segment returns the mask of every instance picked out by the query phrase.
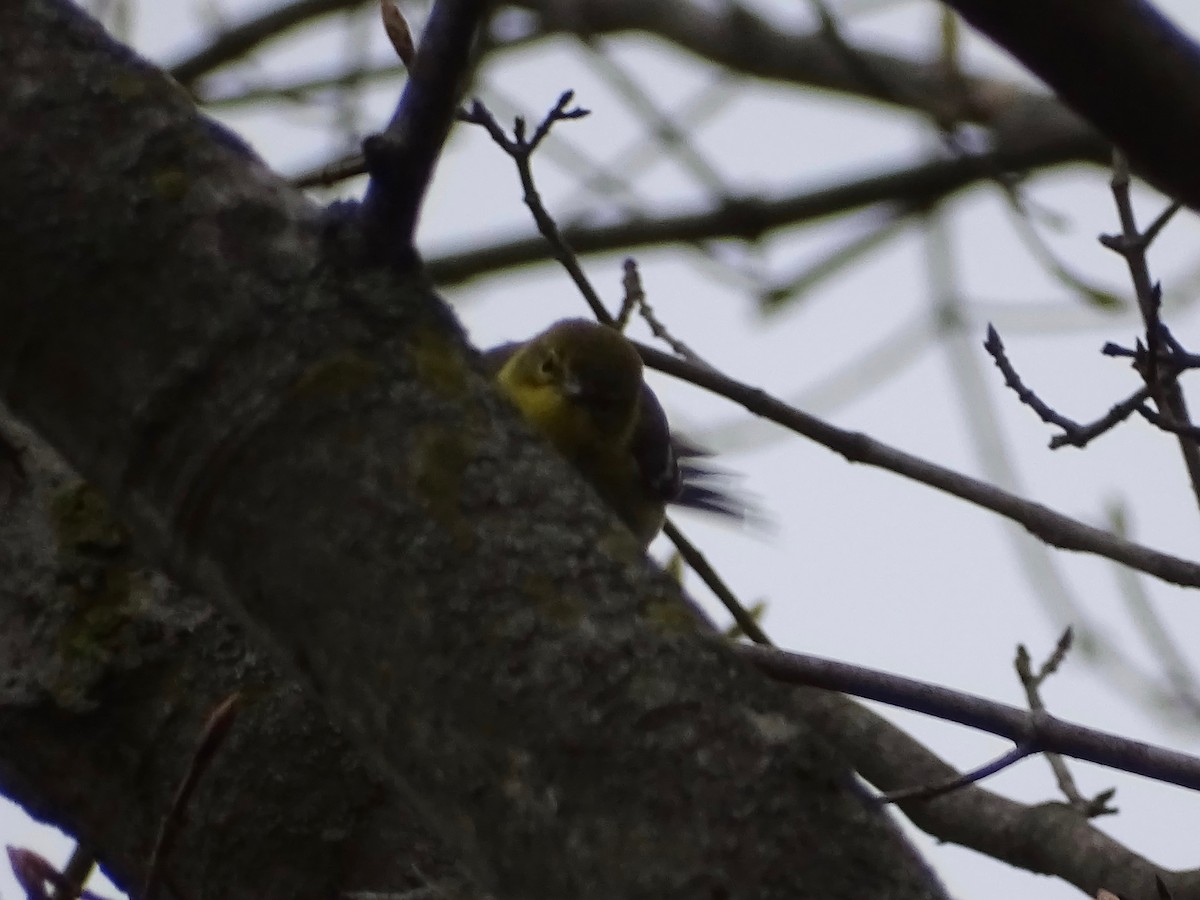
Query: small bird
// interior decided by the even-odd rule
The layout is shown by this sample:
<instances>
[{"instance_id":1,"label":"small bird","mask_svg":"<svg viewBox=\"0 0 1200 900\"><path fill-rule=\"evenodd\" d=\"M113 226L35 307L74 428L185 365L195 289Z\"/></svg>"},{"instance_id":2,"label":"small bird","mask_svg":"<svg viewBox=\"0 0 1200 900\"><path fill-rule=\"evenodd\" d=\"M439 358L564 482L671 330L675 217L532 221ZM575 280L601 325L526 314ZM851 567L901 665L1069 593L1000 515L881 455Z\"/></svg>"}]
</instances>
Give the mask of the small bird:
<instances>
[{"instance_id":1,"label":"small bird","mask_svg":"<svg viewBox=\"0 0 1200 900\"><path fill-rule=\"evenodd\" d=\"M482 360L504 394L515 404L529 423L549 439L558 451L579 470L646 548L663 526L667 502L708 511L742 520L745 507L712 482L721 476L700 461L706 454L670 432L667 418L655 394L643 380L643 363L635 347L615 328L579 319L566 319L525 342L508 343L484 352Z\"/></svg>"}]
</instances>

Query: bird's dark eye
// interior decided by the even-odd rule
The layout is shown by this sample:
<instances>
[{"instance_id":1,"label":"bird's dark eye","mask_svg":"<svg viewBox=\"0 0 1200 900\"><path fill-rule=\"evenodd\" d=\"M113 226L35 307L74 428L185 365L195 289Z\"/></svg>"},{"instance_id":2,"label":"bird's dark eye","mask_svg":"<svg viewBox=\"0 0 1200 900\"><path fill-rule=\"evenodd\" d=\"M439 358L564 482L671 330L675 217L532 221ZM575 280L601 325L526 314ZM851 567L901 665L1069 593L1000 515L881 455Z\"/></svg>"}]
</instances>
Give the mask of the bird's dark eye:
<instances>
[{"instance_id":1,"label":"bird's dark eye","mask_svg":"<svg viewBox=\"0 0 1200 900\"><path fill-rule=\"evenodd\" d=\"M553 354L549 354L542 359L539 369L542 376L550 377L556 374L558 370L558 362L557 357Z\"/></svg>"}]
</instances>

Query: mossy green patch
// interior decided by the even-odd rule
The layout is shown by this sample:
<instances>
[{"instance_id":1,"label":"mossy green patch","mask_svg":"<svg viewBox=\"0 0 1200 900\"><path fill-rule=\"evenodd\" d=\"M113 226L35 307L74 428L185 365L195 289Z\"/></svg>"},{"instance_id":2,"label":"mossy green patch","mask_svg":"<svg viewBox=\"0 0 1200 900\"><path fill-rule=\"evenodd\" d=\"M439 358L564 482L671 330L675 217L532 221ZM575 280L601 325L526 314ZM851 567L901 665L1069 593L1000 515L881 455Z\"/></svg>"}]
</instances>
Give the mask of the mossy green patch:
<instances>
[{"instance_id":1,"label":"mossy green patch","mask_svg":"<svg viewBox=\"0 0 1200 900\"><path fill-rule=\"evenodd\" d=\"M187 195L190 185L190 180L186 172L181 169L161 169L152 174L152 185L155 193L160 199L175 203L183 200Z\"/></svg>"},{"instance_id":2,"label":"mossy green patch","mask_svg":"<svg viewBox=\"0 0 1200 900\"><path fill-rule=\"evenodd\" d=\"M332 354L312 364L302 373L293 386L293 394L303 399L330 400L360 391L378 382L383 375L383 366L376 361L368 358L351 347Z\"/></svg>"},{"instance_id":3,"label":"mossy green patch","mask_svg":"<svg viewBox=\"0 0 1200 900\"><path fill-rule=\"evenodd\" d=\"M586 614L586 606L582 598L577 595L564 591L561 586L545 576L530 574L523 581L523 590L531 605L544 620L563 626L574 626Z\"/></svg>"},{"instance_id":4,"label":"mossy green patch","mask_svg":"<svg viewBox=\"0 0 1200 900\"><path fill-rule=\"evenodd\" d=\"M677 635L691 634L697 632L697 621L695 615L680 598L669 596L653 596L644 601L640 608L641 617L647 622L656 627L662 634Z\"/></svg>"},{"instance_id":5,"label":"mossy green patch","mask_svg":"<svg viewBox=\"0 0 1200 900\"><path fill-rule=\"evenodd\" d=\"M467 395L469 372L461 347L441 332L433 328L420 326L415 328L409 344L410 353L420 381L445 399L458 399Z\"/></svg>"},{"instance_id":6,"label":"mossy green patch","mask_svg":"<svg viewBox=\"0 0 1200 900\"><path fill-rule=\"evenodd\" d=\"M464 552L474 546L474 536L471 524L463 515L461 502L466 472L475 455L475 443L464 429L451 430L437 425L427 425L416 430L410 460L414 486L422 503L436 522L450 533Z\"/></svg>"},{"instance_id":7,"label":"mossy green patch","mask_svg":"<svg viewBox=\"0 0 1200 900\"><path fill-rule=\"evenodd\" d=\"M632 566L644 564L646 553L629 528L620 522L616 522L596 541L596 546L600 553L625 566Z\"/></svg>"},{"instance_id":8,"label":"mossy green patch","mask_svg":"<svg viewBox=\"0 0 1200 900\"><path fill-rule=\"evenodd\" d=\"M116 550L128 544L128 532L120 522L110 514L108 503L102 494L87 482L79 481L63 487L50 498L50 512L53 528L60 553L75 553L88 548L104 551Z\"/></svg>"},{"instance_id":9,"label":"mossy green patch","mask_svg":"<svg viewBox=\"0 0 1200 900\"><path fill-rule=\"evenodd\" d=\"M143 602L150 589L142 568L135 558L127 529L113 516L103 495L90 484L80 481L63 487L50 498L49 508L58 548L60 595L70 602L70 612L59 635L59 648L67 659L103 662L111 655L111 645L128 622L131 612Z\"/></svg>"}]
</instances>

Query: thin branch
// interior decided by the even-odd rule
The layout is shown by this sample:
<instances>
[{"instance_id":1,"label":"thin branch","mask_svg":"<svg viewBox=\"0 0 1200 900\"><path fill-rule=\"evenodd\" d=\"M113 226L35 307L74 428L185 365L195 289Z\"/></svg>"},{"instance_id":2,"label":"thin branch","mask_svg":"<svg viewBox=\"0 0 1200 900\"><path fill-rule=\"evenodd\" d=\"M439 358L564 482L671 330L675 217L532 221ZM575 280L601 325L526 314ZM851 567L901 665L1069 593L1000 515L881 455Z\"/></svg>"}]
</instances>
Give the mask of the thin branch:
<instances>
[{"instance_id":1,"label":"thin branch","mask_svg":"<svg viewBox=\"0 0 1200 900\"><path fill-rule=\"evenodd\" d=\"M1069 443L1080 448L1097 436L1104 433L1129 417L1132 411L1136 411L1149 395L1148 389L1144 387L1136 391L1127 398L1113 405L1106 414L1093 422L1080 426L1078 431L1072 434L1065 434L1052 437L1049 445L1053 450Z\"/></svg>"},{"instance_id":2,"label":"thin branch","mask_svg":"<svg viewBox=\"0 0 1200 900\"><path fill-rule=\"evenodd\" d=\"M720 171L706 160L695 141L675 118L681 110L681 106L673 106L670 114L660 108L655 98L639 84L629 68L613 59L609 50L599 37L589 34L580 35L582 47L588 51L598 73L625 101L628 108L641 119L643 134L635 144L641 152L649 148L654 151L651 159L666 157L678 163L710 196L723 197L732 193Z\"/></svg>"},{"instance_id":3,"label":"thin branch","mask_svg":"<svg viewBox=\"0 0 1200 900\"><path fill-rule=\"evenodd\" d=\"M300 0L273 9L221 34L207 46L170 66L170 74L185 87L192 89L196 80L222 66L241 59L263 43L280 37L292 29L333 13L366 5L369 0Z\"/></svg>"},{"instance_id":4,"label":"thin branch","mask_svg":"<svg viewBox=\"0 0 1200 900\"><path fill-rule=\"evenodd\" d=\"M564 239L553 218L545 208L534 183L531 166L531 156L556 122L584 117L589 112L579 108L569 108L574 92L568 91L563 93L536 129L531 139L525 139L525 122L519 118L515 121L512 139L508 137L488 109L477 99L463 120L485 127L492 139L515 161L525 193L525 200L545 241L549 244L555 257L566 270L599 321L623 330L632 309L638 307L656 335L668 341L674 349L700 365L704 365L687 346L673 339L665 327L655 318L646 301L636 264L632 259L626 259L623 278L624 298L618 317L614 319L607 311L583 269L574 251ZM751 614L740 602L701 553L670 520L665 520L663 530L683 557L730 613L746 636L759 643L770 644L770 640Z\"/></svg>"},{"instance_id":5,"label":"thin branch","mask_svg":"<svg viewBox=\"0 0 1200 900\"><path fill-rule=\"evenodd\" d=\"M1159 347L1159 368L1165 368L1174 373L1179 373L1200 368L1200 354L1188 352L1170 333L1164 325L1162 329L1164 346ZM1139 339L1134 348L1128 348L1114 342L1106 342L1101 349L1102 354L1110 357L1131 359L1138 370L1148 365L1148 349Z\"/></svg>"},{"instance_id":6,"label":"thin branch","mask_svg":"<svg viewBox=\"0 0 1200 900\"><path fill-rule=\"evenodd\" d=\"M1171 201L1141 236L1143 247L1148 248L1153 242L1161 231L1174 217L1177 213L1183 209L1183 204L1178 201Z\"/></svg>"},{"instance_id":7,"label":"thin branch","mask_svg":"<svg viewBox=\"0 0 1200 900\"><path fill-rule=\"evenodd\" d=\"M967 786L975 784L1014 765L1018 762L1037 752L1037 748L1032 743L1019 744L987 764L946 781L937 784L894 790L882 794L880 799L885 802L895 804L920 800L925 801L941 797Z\"/></svg>"},{"instance_id":8,"label":"thin branch","mask_svg":"<svg viewBox=\"0 0 1200 900\"><path fill-rule=\"evenodd\" d=\"M632 314L645 300L645 293L635 261L631 258L627 258L624 265L622 283L623 293L622 302L614 326L624 334Z\"/></svg>"},{"instance_id":9,"label":"thin branch","mask_svg":"<svg viewBox=\"0 0 1200 900\"><path fill-rule=\"evenodd\" d=\"M1040 688L1049 676L1055 673L1064 661L1073 641L1073 631L1069 626L1064 632L1051 655L1035 674L1032 668L1031 659L1025 645L1019 645L1014 664L1025 693L1030 710L1037 715L1044 715L1047 711L1040 695ZM1115 789L1107 790L1090 799L1084 797L1077 787L1073 776L1059 754L1046 750L1044 755L1053 772L1060 789L1072 807L1088 818L1109 814L1114 814L1118 811L1107 803L1115 793Z\"/></svg>"},{"instance_id":10,"label":"thin branch","mask_svg":"<svg viewBox=\"0 0 1200 900\"><path fill-rule=\"evenodd\" d=\"M1194 896L1200 888L1200 870L1169 872L1129 849L1060 803L1021 804L974 783L933 801L901 801L900 808L915 826L939 842L961 845L1025 870L1058 877L1092 894L1099 877L1114 888L1132 890L1133 885L1150 881L1160 872L1184 896ZM858 701L837 691L805 690L801 692L805 718L823 731L866 781L882 791L898 790L913 784L936 784L954 779L957 771L913 737ZM1038 841L1013 840L1014 835L1039 834Z\"/></svg>"},{"instance_id":11,"label":"thin branch","mask_svg":"<svg viewBox=\"0 0 1200 900\"><path fill-rule=\"evenodd\" d=\"M46 859L32 850L7 846L7 853L14 877L26 896L27 900L54 900L58 897L65 897L72 888L72 883ZM78 894L80 900L106 900L95 893L84 890ZM47 885L55 891L55 898L47 889Z\"/></svg>"},{"instance_id":12,"label":"thin branch","mask_svg":"<svg viewBox=\"0 0 1200 900\"><path fill-rule=\"evenodd\" d=\"M1200 441L1200 427L1188 422L1181 422L1168 415L1156 411L1142 403L1135 409L1146 421L1163 431L1176 435L1194 446Z\"/></svg>"},{"instance_id":13,"label":"thin branch","mask_svg":"<svg viewBox=\"0 0 1200 900\"><path fill-rule=\"evenodd\" d=\"M763 391L712 370L697 366L642 344L635 344L647 365L729 399L756 414L839 453L849 461L879 467L960 498L1016 522L1045 542L1061 549L1091 553L1117 561L1168 582L1188 587L1200 587L1200 563L1173 556L1120 538L1110 532L1086 524L987 483L904 452L860 433L844 430L787 405Z\"/></svg>"},{"instance_id":14,"label":"thin branch","mask_svg":"<svg viewBox=\"0 0 1200 900\"><path fill-rule=\"evenodd\" d=\"M1047 543L1063 549L1095 553L1176 584L1200 588L1200 564L1138 545L978 480L892 448L861 433L848 432L791 407L760 390L734 380L713 369L674 357L643 345L635 344L647 365L737 402L752 412L841 453L848 461L875 465L959 497L1016 521ZM567 269L599 321L611 325L615 323L587 278L575 254L540 201L529 165L529 156L556 121L581 115L581 111L567 109L573 94L565 92L535 132L533 140L524 139L524 121L518 120L511 140L482 103L476 101L464 119L482 125L518 165L527 202L545 239L550 243L559 262Z\"/></svg>"},{"instance_id":15,"label":"thin branch","mask_svg":"<svg viewBox=\"0 0 1200 900\"><path fill-rule=\"evenodd\" d=\"M709 365L700 356L685 343L674 336L665 324L657 316L648 301L640 279L640 275L635 259L627 258L623 264L623 286L625 290L625 297L622 307L622 314L627 315L626 307L636 308L654 336L668 345L674 354L682 358L701 365Z\"/></svg>"},{"instance_id":16,"label":"thin branch","mask_svg":"<svg viewBox=\"0 0 1200 900\"><path fill-rule=\"evenodd\" d=\"M773 647L773 643L755 619L752 613L740 602L706 558L679 530L671 520L667 519L664 524L663 531L679 551L680 555L705 583L733 618L743 634L755 643Z\"/></svg>"},{"instance_id":17,"label":"thin branch","mask_svg":"<svg viewBox=\"0 0 1200 900\"><path fill-rule=\"evenodd\" d=\"M478 100L474 101L463 120L484 127L492 138L513 160L517 168L524 193L524 199L545 242L549 243L555 259L565 268L597 319L604 324L615 325L615 321L590 283L582 269L577 255L545 207L532 177L531 156L556 122L585 117L590 112L579 107L568 108L574 96L572 91L565 91L536 128L532 137L526 140L524 119L518 118L514 124L513 138L509 138L486 106Z\"/></svg>"},{"instance_id":18,"label":"thin branch","mask_svg":"<svg viewBox=\"0 0 1200 900\"><path fill-rule=\"evenodd\" d=\"M227 736L235 718L239 694L235 692L222 701L209 716L188 768L174 795L170 806L163 820L149 860L140 900L152 900L158 885L162 870L173 849L180 829L184 823L187 807L194 792Z\"/></svg>"},{"instance_id":19,"label":"thin branch","mask_svg":"<svg viewBox=\"0 0 1200 900\"><path fill-rule=\"evenodd\" d=\"M1048 751L1200 791L1200 758L1158 747L1061 720L1043 712L1031 712L944 687L823 658L745 643L734 645L735 652L776 680L836 691L922 713L1000 736L1042 752Z\"/></svg>"},{"instance_id":20,"label":"thin branch","mask_svg":"<svg viewBox=\"0 0 1200 900\"><path fill-rule=\"evenodd\" d=\"M316 187L328 187L367 173L367 163L363 154L357 151L343 156L317 168L306 171L291 178L290 182L297 190Z\"/></svg>"},{"instance_id":21,"label":"thin branch","mask_svg":"<svg viewBox=\"0 0 1200 900\"><path fill-rule=\"evenodd\" d=\"M870 225L867 231L851 238L812 262L806 262L799 270L764 287L758 296L759 310L766 314L775 313L807 297L817 286L844 271L884 245L888 241L905 233L913 218L922 211L921 207L901 205L887 210Z\"/></svg>"}]
</instances>

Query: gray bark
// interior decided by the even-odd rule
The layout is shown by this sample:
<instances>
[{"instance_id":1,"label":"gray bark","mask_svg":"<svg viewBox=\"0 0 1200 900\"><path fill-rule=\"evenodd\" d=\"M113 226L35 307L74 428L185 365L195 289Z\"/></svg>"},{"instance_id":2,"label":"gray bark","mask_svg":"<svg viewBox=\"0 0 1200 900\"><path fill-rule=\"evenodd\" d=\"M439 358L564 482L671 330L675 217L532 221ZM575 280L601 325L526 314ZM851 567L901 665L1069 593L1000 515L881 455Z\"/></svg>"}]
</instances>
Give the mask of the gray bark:
<instances>
[{"instance_id":1,"label":"gray bark","mask_svg":"<svg viewBox=\"0 0 1200 900\"><path fill-rule=\"evenodd\" d=\"M114 44L64 0L16 0L1 6L0 164L0 388L6 401L107 497L143 552L247 625L250 648L270 647L291 677L297 675L390 791L397 792L482 887L501 897L935 897L939 889L881 810L862 798L844 761L792 708L787 692L742 665L719 640L697 634L674 583L653 568L580 480L521 425L478 374L457 325L416 270L363 268L351 209L322 215L193 109L179 88ZM163 808L164 777L154 797L141 798L127 782L108 785L110 821L92 831L98 813L72 818L128 887L144 865L146 827ZM197 717L225 688L215 684L198 693L191 717L170 715L135 687L117 704L94 700L101 746L120 747L138 725L167 743L194 741ZM272 871L272 850L261 821L228 800L201 829ZM206 869L189 885L193 896L233 896L237 885ZM33 625L61 636L72 615L50 604ZM247 736L223 755L262 749L268 761L291 749ZM290 787L264 815L284 816L308 795ZM160 626L166 639L189 631L187 603ZM5 641L12 668L32 636ZM37 808L44 816L68 818L48 793ZM341 774L319 754L313 781ZM124 804L146 803L136 832ZM189 677L178 675L161 689L188 693ZM74 730L77 716L67 704L60 727ZM19 703L41 691L16 685Z\"/></svg>"},{"instance_id":2,"label":"gray bark","mask_svg":"<svg viewBox=\"0 0 1200 900\"><path fill-rule=\"evenodd\" d=\"M42 442L4 416L0 440L17 454L0 466L0 656L0 786L30 812L94 843L111 878L137 895L154 844L214 708L235 692L239 693L234 722L184 810L184 826L173 851L162 857L158 879L171 895L191 898L218 895L228 900L315 900L354 890L403 891L434 884L450 895L479 896L405 803L371 770L302 685L283 676L265 653L250 646L243 631L199 596L183 591L142 561L96 491L81 480Z\"/></svg>"}]
</instances>

